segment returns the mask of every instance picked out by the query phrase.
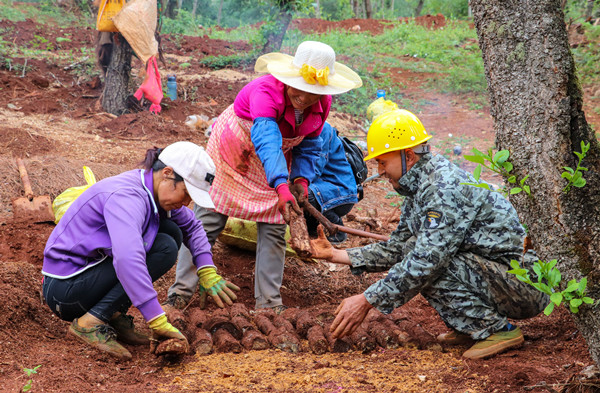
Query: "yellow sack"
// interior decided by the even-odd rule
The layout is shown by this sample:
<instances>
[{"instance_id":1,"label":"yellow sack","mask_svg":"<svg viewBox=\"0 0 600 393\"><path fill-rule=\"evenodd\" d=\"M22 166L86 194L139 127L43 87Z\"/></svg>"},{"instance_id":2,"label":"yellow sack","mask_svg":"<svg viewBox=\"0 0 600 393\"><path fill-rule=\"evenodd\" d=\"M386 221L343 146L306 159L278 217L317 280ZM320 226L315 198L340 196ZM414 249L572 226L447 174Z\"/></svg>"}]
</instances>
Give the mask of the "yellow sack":
<instances>
[{"instance_id":1,"label":"yellow sack","mask_svg":"<svg viewBox=\"0 0 600 393\"><path fill-rule=\"evenodd\" d=\"M394 110L398 109L397 104L389 100L385 100L382 96L374 101L368 106L367 111L367 119L372 122L376 117L384 113Z\"/></svg>"},{"instance_id":2,"label":"yellow sack","mask_svg":"<svg viewBox=\"0 0 600 393\"><path fill-rule=\"evenodd\" d=\"M122 9L125 4L125 0L102 0L101 5L100 3L97 19L97 30L104 32L118 32L117 28L111 19Z\"/></svg>"},{"instance_id":3,"label":"yellow sack","mask_svg":"<svg viewBox=\"0 0 600 393\"><path fill-rule=\"evenodd\" d=\"M55 198L52 204L52 208L55 216L55 223L58 224L58 223L65 213L70 205L74 202L76 198L80 196L83 192L96 182L95 177L91 169L86 166L83 166L83 170L85 179L87 183L86 185L80 186L71 187L67 189Z\"/></svg>"}]
</instances>

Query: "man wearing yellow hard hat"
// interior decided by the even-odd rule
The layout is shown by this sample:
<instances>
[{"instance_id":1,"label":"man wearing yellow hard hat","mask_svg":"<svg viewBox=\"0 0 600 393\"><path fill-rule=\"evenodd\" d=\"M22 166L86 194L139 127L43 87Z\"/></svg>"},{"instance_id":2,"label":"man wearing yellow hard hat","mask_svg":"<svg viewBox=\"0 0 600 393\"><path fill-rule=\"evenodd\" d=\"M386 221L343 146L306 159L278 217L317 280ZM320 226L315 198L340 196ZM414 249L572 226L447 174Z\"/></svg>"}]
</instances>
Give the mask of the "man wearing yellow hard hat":
<instances>
[{"instance_id":1,"label":"man wearing yellow hard hat","mask_svg":"<svg viewBox=\"0 0 600 393\"><path fill-rule=\"evenodd\" d=\"M541 312L549 302L549 297L506 273L513 258L529 269L538 260L532 250L523 254L524 230L512 205L500 193L463 184L472 181L470 174L453 164L443 156L431 154L427 141L431 138L418 118L409 111L399 109L382 114L374 119L367 136L368 155L365 160L376 159L380 176L387 178L394 189L405 198L401 210L400 222L388 241L345 250L331 248L320 228L319 239L312 241L315 257L350 266L353 273L388 271L387 276L370 286L364 293L344 299L337 309L331 331L335 337L342 337L352 333L362 322L369 310L373 307L386 314L401 306L420 292L438 312L451 331L438 336L438 341L445 344L474 344L462 356L473 359L486 358L521 345L524 341L522 331L507 320L531 318Z\"/></svg>"}]
</instances>

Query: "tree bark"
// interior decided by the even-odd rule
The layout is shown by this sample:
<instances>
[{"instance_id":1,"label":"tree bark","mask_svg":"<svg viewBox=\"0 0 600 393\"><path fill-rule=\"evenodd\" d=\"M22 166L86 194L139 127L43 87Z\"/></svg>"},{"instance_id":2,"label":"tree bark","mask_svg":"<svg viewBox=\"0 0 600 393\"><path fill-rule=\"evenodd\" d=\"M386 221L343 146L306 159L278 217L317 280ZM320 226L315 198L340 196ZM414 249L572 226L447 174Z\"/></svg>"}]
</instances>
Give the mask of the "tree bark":
<instances>
[{"instance_id":1,"label":"tree bark","mask_svg":"<svg viewBox=\"0 0 600 393\"><path fill-rule=\"evenodd\" d=\"M570 49L560 0L519 1L515 0L471 0L471 5L484 62L498 149L507 149L511 152L509 160L514 166L513 172L519 180L529 175L526 182L531 188L532 196L521 193L509 197L527 226L529 235L541 260L558 259L558 267L563 274L562 289L569 280L588 276L588 296L600 299L600 149L593 131L586 121L582 106L582 92L576 75L574 62ZM581 306L579 313L574 314L575 322L586 341L594 361L600 365L600 306ZM588 183L582 188L573 188L566 194L562 191L568 182L560 176L566 166L575 169L579 160L573 151L580 151L581 140L591 145L583 164L590 171L582 172Z\"/></svg>"},{"instance_id":2,"label":"tree bark","mask_svg":"<svg viewBox=\"0 0 600 393\"><path fill-rule=\"evenodd\" d=\"M596 0L587 0L587 2L585 14L585 18L586 20L590 20L592 18L592 14L594 6Z\"/></svg>"},{"instance_id":3,"label":"tree bark","mask_svg":"<svg viewBox=\"0 0 600 393\"><path fill-rule=\"evenodd\" d=\"M369 0L364 0L364 5L366 17L367 19L371 19L372 17L372 8L371 1Z\"/></svg>"},{"instance_id":4,"label":"tree bark","mask_svg":"<svg viewBox=\"0 0 600 393\"><path fill-rule=\"evenodd\" d=\"M280 50L284 37L290 22L292 18L292 15L290 11L282 7L279 12L278 16L274 23L276 24L274 29L266 36L266 42L263 48L262 53L276 52Z\"/></svg>"},{"instance_id":5,"label":"tree bark","mask_svg":"<svg viewBox=\"0 0 600 393\"><path fill-rule=\"evenodd\" d=\"M112 56L106 74L104 91L102 97L102 107L107 112L118 116L124 114L127 110L127 98L129 94L128 87L131 68L132 49L122 35L116 34L112 51Z\"/></svg>"},{"instance_id":6,"label":"tree bark","mask_svg":"<svg viewBox=\"0 0 600 393\"><path fill-rule=\"evenodd\" d=\"M316 0L314 4L315 4L315 16L318 20L319 19L321 18L320 1L320 0Z\"/></svg>"},{"instance_id":7,"label":"tree bark","mask_svg":"<svg viewBox=\"0 0 600 393\"><path fill-rule=\"evenodd\" d=\"M197 12L197 8L199 0L193 0L192 16L195 17Z\"/></svg>"},{"instance_id":8,"label":"tree bark","mask_svg":"<svg viewBox=\"0 0 600 393\"><path fill-rule=\"evenodd\" d=\"M223 0L220 0L219 5L217 19L217 25L220 26L221 22L222 12L223 4Z\"/></svg>"},{"instance_id":9,"label":"tree bark","mask_svg":"<svg viewBox=\"0 0 600 393\"><path fill-rule=\"evenodd\" d=\"M415 13L414 16L416 17L420 16L422 9L424 5L424 0L419 0L417 5L415 9Z\"/></svg>"}]
</instances>

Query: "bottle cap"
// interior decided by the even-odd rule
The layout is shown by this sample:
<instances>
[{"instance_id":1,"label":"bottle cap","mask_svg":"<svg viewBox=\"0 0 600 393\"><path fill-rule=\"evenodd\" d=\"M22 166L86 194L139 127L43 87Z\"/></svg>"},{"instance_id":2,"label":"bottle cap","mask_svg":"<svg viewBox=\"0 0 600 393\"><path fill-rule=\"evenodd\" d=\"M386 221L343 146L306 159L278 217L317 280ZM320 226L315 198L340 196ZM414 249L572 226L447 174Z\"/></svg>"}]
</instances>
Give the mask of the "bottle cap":
<instances>
[{"instance_id":1,"label":"bottle cap","mask_svg":"<svg viewBox=\"0 0 600 393\"><path fill-rule=\"evenodd\" d=\"M167 81L175 81L176 79L175 75L168 75L167 77Z\"/></svg>"},{"instance_id":2,"label":"bottle cap","mask_svg":"<svg viewBox=\"0 0 600 393\"><path fill-rule=\"evenodd\" d=\"M387 92L383 89L378 89L377 92L377 98L384 97L385 97L386 93Z\"/></svg>"}]
</instances>

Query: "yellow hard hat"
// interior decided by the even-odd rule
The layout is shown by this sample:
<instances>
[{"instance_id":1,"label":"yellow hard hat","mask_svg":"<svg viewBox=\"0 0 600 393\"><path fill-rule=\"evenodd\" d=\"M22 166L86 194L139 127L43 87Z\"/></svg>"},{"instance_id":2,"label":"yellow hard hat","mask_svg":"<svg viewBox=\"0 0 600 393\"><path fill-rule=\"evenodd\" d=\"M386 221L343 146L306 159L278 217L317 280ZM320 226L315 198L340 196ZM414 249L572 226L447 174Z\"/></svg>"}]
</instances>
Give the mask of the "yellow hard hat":
<instances>
[{"instance_id":1,"label":"yellow hard hat","mask_svg":"<svg viewBox=\"0 0 600 393\"><path fill-rule=\"evenodd\" d=\"M366 161L385 153L414 147L423 143L430 139L432 136L428 134L421 122L413 113L403 109L399 109L384 113L375 118L369 129L367 136L367 143L368 155L363 159Z\"/></svg>"}]
</instances>

